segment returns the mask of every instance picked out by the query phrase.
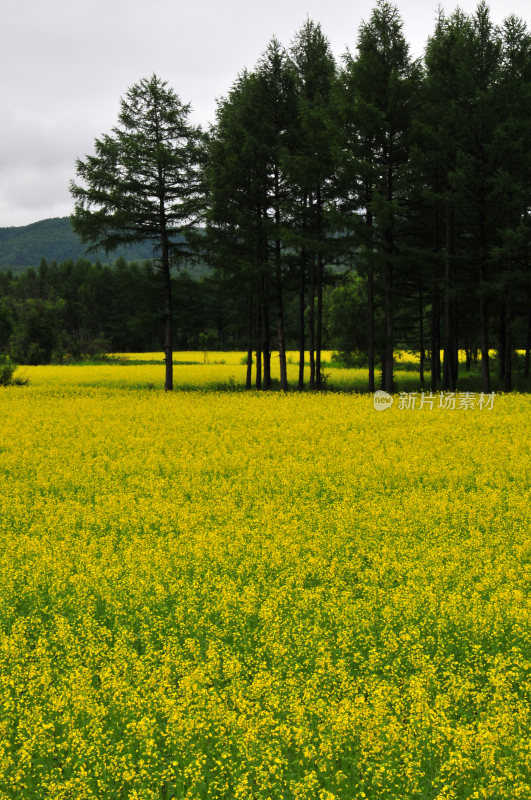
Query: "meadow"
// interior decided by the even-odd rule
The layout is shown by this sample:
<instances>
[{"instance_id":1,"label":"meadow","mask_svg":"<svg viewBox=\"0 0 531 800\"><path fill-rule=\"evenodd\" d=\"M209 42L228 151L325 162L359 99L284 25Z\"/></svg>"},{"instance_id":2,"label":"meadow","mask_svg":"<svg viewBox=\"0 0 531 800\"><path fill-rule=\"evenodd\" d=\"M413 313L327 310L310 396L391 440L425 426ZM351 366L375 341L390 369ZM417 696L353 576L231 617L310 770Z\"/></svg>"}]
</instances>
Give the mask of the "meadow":
<instances>
[{"instance_id":1,"label":"meadow","mask_svg":"<svg viewBox=\"0 0 531 800\"><path fill-rule=\"evenodd\" d=\"M330 375L336 392L291 394L208 390L216 386L239 389L246 373L239 354L176 355L175 383L189 389L163 394L160 353L128 358L131 363L22 368L30 384L0 389L0 800L367 800L527 800L531 799L530 651L531 397L523 394L496 395L492 408L393 408L377 413L371 396L341 392L357 375Z\"/></svg>"}]
</instances>

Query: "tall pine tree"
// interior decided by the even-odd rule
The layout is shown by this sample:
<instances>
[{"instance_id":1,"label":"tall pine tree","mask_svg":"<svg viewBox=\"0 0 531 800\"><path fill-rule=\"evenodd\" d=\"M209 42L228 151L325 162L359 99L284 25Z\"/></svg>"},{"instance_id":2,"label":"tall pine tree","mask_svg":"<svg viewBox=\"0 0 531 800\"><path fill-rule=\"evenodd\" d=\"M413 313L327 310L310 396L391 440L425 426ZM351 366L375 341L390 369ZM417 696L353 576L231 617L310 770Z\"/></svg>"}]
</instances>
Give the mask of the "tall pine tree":
<instances>
[{"instance_id":1,"label":"tall pine tree","mask_svg":"<svg viewBox=\"0 0 531 800\"><path fill-rule=\"evenodd\" d=\"M361 26L358 38L356 59L351 68L355 76L356 101L362 112L358 118L359 134L366 144L360 166L360 172L367 182L371 198L365 206L371 213L370 224L371 259L382 277L385 321L384 350L382 357L382 388L390 392L393 388L394 332L394 284L401 260L401 244L410 180L409 169L412 123L419 79L418 66L411 61L408 46L402 31L403 25L396 7L385 0L378 0L369 21Z\"/></svg>"},{"instance_id":2,"label":"tall pine tree","mask_svg":"<svg viewBox=\"0 0 531 800\"><path fill-rule=\"evenodd\" d=\"M201 131L188 122L190 106L184 105L166 82L154 75L132 86L122 100L118 123L110 133L95 141L95 153L77 161L78 183L71 182L71 191L76 205L71 224L83 241L91 244L91 249L103 248L108 252L123 244L139 241L152 241L159 262L164 290L164 316L165 390L173 390L173 309L170 270L172 263L187 253L187 246L183 234L197 223L202 207L203 200L199 169L203 154Z\"/></svg>"}]
</instances>

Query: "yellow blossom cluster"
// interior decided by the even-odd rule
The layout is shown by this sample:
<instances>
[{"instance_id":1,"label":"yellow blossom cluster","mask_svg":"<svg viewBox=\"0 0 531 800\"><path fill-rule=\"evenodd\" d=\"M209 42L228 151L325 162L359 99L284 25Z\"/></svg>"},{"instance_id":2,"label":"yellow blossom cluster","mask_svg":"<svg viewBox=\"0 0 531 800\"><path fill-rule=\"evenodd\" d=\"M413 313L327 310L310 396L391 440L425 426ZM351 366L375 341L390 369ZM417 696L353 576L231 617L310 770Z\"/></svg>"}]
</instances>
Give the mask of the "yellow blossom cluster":
<instances>
[{"instance_id":1,"label":"yellow blossom cluster","mask_svg":"<svg viewBox=\"0 0 531 800\"><path fill-rule=\"evenodd\" d=\"M459 411L436 408L374 410L371 396L176 391L168 394L131 387L162 383L161 365L31 368L31 384L0 390L0 800L364 800L529 800L531 794L529 561L531 517L531 398L521 395L497 396L492 409ZM207 386L209 369L246 370L238 363L182 365Z\"/></svg>"}]
</instances>

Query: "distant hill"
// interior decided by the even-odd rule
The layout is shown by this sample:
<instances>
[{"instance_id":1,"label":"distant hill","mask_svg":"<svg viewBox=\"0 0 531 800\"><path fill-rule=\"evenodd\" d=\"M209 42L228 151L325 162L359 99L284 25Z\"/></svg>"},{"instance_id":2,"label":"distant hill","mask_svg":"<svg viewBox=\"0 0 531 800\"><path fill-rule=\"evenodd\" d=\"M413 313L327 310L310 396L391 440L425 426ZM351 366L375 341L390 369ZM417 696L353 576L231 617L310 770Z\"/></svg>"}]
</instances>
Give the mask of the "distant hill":
<instances>
[{"instance_id":1,"label":"distant hill","mask_svg":"<svg viewBox=\"0 0 531 800\"><path fill-rule=\"evenodd\" d=\"M12 269L13 273L18 273L31 266L37 267L43 257L48 261L62 262L71 259L75 261L83 257L95 262L98 258L103 263L112 263L121 256L130 261L142 261L153 257L153 246L148 243L140 243L122 247L107 255L102 251L86 254L87 245L82 244L72 228L69 217L47 219L25 226L0 228L0 269ZM193 264L186 268L196 278L209 270L205 265Z\"/></svg>"}]
</instances>

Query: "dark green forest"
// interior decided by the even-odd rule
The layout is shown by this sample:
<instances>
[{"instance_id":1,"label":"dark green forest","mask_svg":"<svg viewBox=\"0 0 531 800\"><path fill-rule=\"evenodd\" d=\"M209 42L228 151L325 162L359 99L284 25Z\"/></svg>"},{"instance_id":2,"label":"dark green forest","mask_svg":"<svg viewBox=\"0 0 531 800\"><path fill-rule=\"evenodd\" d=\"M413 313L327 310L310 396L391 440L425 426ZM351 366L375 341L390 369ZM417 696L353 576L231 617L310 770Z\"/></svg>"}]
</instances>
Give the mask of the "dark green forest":
<instances>
[{"instance_id":1,"label":"dark green forest","mask_svg":"<svg viewBox=\"0 0 531 800\"><path fill-rule=\"evenodd\" d=\"M492 348L497 351L496 378L510 392L517 350L524 351L522 371L529 376L531 337L531 270L529 265L531 160L531 38L525 22L511 15L497 28L484 2L470 15L458 10L446 17L441 11L421 61L412 60L397 7L379 0L368 21L362 24L350 49L337 61L319 24L307 19L287 48L273 38L253 70L243 71L218 105L215 123L205 132L187 123L188 108L155 76L133 87L122 102L121 129L96 141L96 155L79 162L72 192L76 205L71 224L83 243L121 255L123 245L151 247L150 258L124 256L110 266L70 252L19 274L0 274L0 349L26 363L79 357L88 353L165 349L168 366L173 348L245 349L256 366L255 385L270 389L271 350L278 350L281 370L280 387L287 388L286 349L300 350L299 388L323 388L322 349L336 349L345 361L368 366L368 388L373 391L379 374L382 388L393 392L394 353L403 348L420 353L420 379L432 388L455 389L459 383L458 351L466 351L469 363L479 357L482 391L490 391L493 384ZM149 126L155 109L168 134L163 141ZM127 176L120 161L120 148L129 155ZM193 272L193 264L202 263L204 273ZM309 375L305 370L305 353L309 352Z\"/></svg>"},{"instance_id":2,"label":"dark green forest","mask_svg":"<svg viewBox=\"0 0 531 800\"><path fill-rule=\"evenodd\" d=\"M8 271L0 271L0 351L7 353L18 363L34 364L54 362L58 363L101 355L110 352L140 352L160 350L162 323L162 289L157 268L152 261L128 262L122 256L111 265L83 258L59 263L42 259L38 268L29 268L17 276ZM227 291L219 275L210 274L198 279L185 270L172 274L176 343L177 349L241 349L246 345L245 310L238 306L238 298Z\"/></svg>"}]
</instances>

